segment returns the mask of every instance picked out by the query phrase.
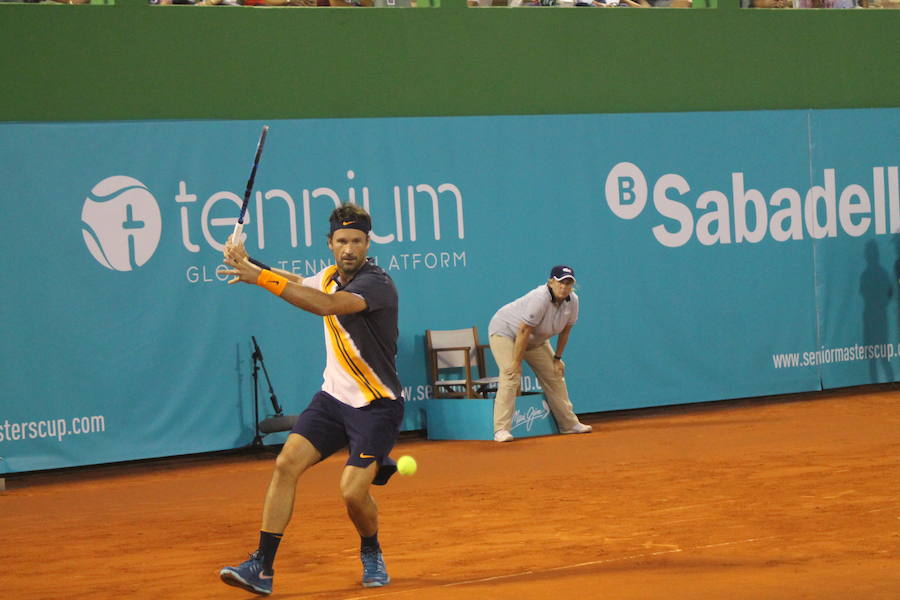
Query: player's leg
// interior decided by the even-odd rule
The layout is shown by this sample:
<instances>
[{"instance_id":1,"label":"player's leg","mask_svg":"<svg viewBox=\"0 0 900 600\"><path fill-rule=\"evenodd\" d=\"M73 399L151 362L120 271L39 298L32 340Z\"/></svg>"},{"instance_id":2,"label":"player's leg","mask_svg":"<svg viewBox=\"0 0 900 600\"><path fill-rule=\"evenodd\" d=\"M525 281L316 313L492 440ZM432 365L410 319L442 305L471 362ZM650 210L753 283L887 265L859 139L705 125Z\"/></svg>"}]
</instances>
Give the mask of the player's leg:
<instances>
[{"instance_id":1,"label":"player's leg","mask_svg":"<svg viewBox=\"0 0 900 600\"><path fill-rule=\"evenodd\" d=\"M511 441L513 437L510 432L511 423L515 407L515 402L520 382L510 371L514 364L515 340L504 336L492 335L489 339L492 354L499 370L499 379L498 390L494 400L494 418L493 428L495 442Z\"/></svg>"},{"instance_id":2,"label":"player's leg","mask_svg":"<svg viewBox=\"0 0 900 600\"><path fill-rule=\"evenodd\" d=\"M274 559L284 531L292 514L297 481L305 470L320 460L321 455L307 439L295 433L291 433L277 459L267 492L263 512L263 516L258 547L248 560L237 566L223 568L220 572L220 577L224 583L255 593L266 595L271 594L274 575Z\"/></svg>"},{"instance_id":3,"label":"player's leg","mask_svg":"<svg viewBox=\"0 0 900 600\"><path fill-rule=\"evenodd\" d=\"M378 507L370 492L370 487L378 475L381 468L390 462L389 454L396 441L403 415L403 400L379 399L362 408L344 407L344 420L349 443L349 456L340 482L341 492L349 516L360 536L360 558L363 566L362 583L363 587L376 587L386 585L390 582L378 538Z\"/></svg>"},{"instance_id":4,"label":"player's leg","mask_svg":"<svg viewBox=\"0 0 900 600\"><path fill-rule=\"evenodd\" d=\"M378 464L373 461L368 467L362 468L348 464L343 471L341 481L341 492L350 518L360 536L360 558L363 568L361 583L363 587L378 587L386 585L390 582L378 537L378 507L370 492L370 486L377 472Z\"/></svg>"},{"instance_id":5,"label":"player's leg","mask_svg":"<svg viewBox=\"0 0 900 600\"><path fill-rule=\"evenodd\" d=\"M554 353L549 341L538 347L527 351L524 358L536 375L541 386L545 393L545 397L561 433L587 433L592 430L591 426L582 424L574 413L573 406L569 398L565 378L558 375L554 367Z\"/></svg>"},{"instance_id":6,"label":"player's leg","mask_svg":"<svg viewBox=\"0 0 900 600\"><path fill-rule=\"evenodd\" d=\"M340 484L341 494L346 506L348 515L358 532L361 538L371 537L377 534L378 528L378 508L370 492L370 487L378 468L378 462L372 461L368 467L364 468L348 465L343 470Z\"/></svg>"},{"instance_id":7,"label":"player's leg","mask_svg":"<svg viewBox=\"0 0 900 600\"><path fill-rule=\"evenodd\" d=\"M288 437L276 460L275 467L266 494L262 520L262 531L269 532L281 535L287 527L293 512L297 481L304 471L321 460L321 454L306 437L292 432Z\"/></svg>"},{"instance_id":8,"label":"player's leg","mask_svg":"<svg viewBox=\"0 0 900 600\"><path fill-rule=\"evenodd\" d=\"M329 405L330 396L321 392L316 394L307 409L302 412L287 439L277 459L266 495L258 548L247 561L235 567L225 567L220 572L220 577L225 583L259 594L271 594L275 556L283 534L291 518L298 479L305 470L347 444L347 440L339 415L335 415Z\"/></svg>"}]
</instances>

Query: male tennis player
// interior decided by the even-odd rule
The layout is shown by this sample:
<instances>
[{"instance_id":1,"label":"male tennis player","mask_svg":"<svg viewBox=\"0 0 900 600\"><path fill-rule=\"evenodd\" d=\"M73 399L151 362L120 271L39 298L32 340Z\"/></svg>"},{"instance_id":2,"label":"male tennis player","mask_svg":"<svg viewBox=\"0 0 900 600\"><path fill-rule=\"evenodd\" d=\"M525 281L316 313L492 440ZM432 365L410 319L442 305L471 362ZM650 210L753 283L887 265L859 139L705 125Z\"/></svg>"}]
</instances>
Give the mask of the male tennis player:
<instances>
[{"instance_id":1,"label":"male tennis player","mask_svg":"<svg viewBox=\"0 0 900 600\"><path fill-rule=\"evenodd\" d=\"M222 568L219 575L225 583L259 594L272 593L273 564L278 545L291 518L297 481L305 470L344 447L349 447L349 456L339 484L347 511L361 538L362 584L366 588L386 585L390 582L378 540L378 511L369 489L371 484L384 485L396 469L396 464L388 455L394 445L403 415L404 405L395 360L398 331L398 296L393 282L387 273L367 258L371 218L361 207L346 203L331 213L328 241L335 263L307 279L251 260L242 244L229 239L224 250L225 262L233 268L225 272L235 277L228 283L245 282L261 286L298 308L323 316L327 357L323 386L299 416L280 453L266 494L258 549L239 566Z\"/></svg>"}]
</instances>

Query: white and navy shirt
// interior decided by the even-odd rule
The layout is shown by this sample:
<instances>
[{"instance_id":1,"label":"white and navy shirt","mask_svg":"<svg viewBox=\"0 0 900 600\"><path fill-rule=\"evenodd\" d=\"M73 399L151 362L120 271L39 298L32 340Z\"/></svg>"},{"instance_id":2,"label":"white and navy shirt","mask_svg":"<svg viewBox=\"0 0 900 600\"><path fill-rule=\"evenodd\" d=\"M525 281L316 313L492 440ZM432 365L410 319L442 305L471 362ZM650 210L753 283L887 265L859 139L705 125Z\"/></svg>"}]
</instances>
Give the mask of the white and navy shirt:
<instances>
[{"instance_id":1,"label":"white and navy shirt","mask_svg":"<svg viewBox=\"0 0 900 600\"><path fill-rule=\"evenodd\" d=\"M559 334L569 325L574 325L578 318L579 302L577 294L572 292L568 299L558 304L553 303L553 296L547 284L537 287L521 297L501 307L495 314L489 324L489 335L499 335L515 339L522 322L533 329L527 344L527 349L533 349L545 343L549 338Z\"/></svg>"},{"instance_id":2,"label":"white and navy shirt","mask_svg":"<svg viewBox=\"0 0 900 600\"><path fill-rule=\"evenodd\" d=\"M377 398L401 399L402 391L396 367L398 328L398 294L391 277L369 259L346 286L341 286L336 265L327 267L311 277L303 279L303 284L329 294L344 290L366 300L367 309L353 314L324 316L324 334L327 357L322 390L344 403L354 407L364 407Z\"/></svg>"}]
</instances>

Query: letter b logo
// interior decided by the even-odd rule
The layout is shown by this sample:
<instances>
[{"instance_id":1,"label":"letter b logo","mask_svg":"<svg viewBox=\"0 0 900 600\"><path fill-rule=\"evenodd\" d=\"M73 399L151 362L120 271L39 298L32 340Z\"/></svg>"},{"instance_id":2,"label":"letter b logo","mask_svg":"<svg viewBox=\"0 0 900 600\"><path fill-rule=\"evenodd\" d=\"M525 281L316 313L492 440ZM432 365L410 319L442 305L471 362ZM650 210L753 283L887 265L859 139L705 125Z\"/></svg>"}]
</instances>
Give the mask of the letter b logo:
<instances>
[{"instance_id":1,"label":"letter b logo","mask_svg":"<svg viewBox=\"0 0 900 600\"><path fill-rule=\"evenodd\" d=\"M647 199L648 192L646 179L639 167L632 163L626 162L620 162L610 170L605 183L605 190L606 202L613 213L619 218L628 220L636 218L644 209Z\"/></svg>"}]
</instances>

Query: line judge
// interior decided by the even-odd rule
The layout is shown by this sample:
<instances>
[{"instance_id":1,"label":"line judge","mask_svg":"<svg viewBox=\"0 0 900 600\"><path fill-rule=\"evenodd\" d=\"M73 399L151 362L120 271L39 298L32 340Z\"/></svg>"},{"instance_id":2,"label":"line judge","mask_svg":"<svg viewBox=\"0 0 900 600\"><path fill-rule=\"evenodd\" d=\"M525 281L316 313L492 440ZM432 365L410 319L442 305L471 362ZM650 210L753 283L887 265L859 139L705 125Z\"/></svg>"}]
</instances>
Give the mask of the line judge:
<instances>
[{"instance_id":1,"label":"line judge","mask_svg":"<svg viewBox=\"0 0 900 600\"><path fill-rule=\"evenodd\" d=\"M574 293L575 277L574 270L567 265L553 266L548 281L499 309L489 323L489 341L492 353L500 370L500 381L494 403L494 441L507 442L514 439L510 429L522 374L522 360L526 361L537 377L560 432L566 434L591 432L593 427L580 422L574 412L568 393L565 378L565 364L562 359L571 330L578 318L579 304L578 296ZM554 336L558 336L555 351L548 340Z\"/></svg>"}]
</instances>

